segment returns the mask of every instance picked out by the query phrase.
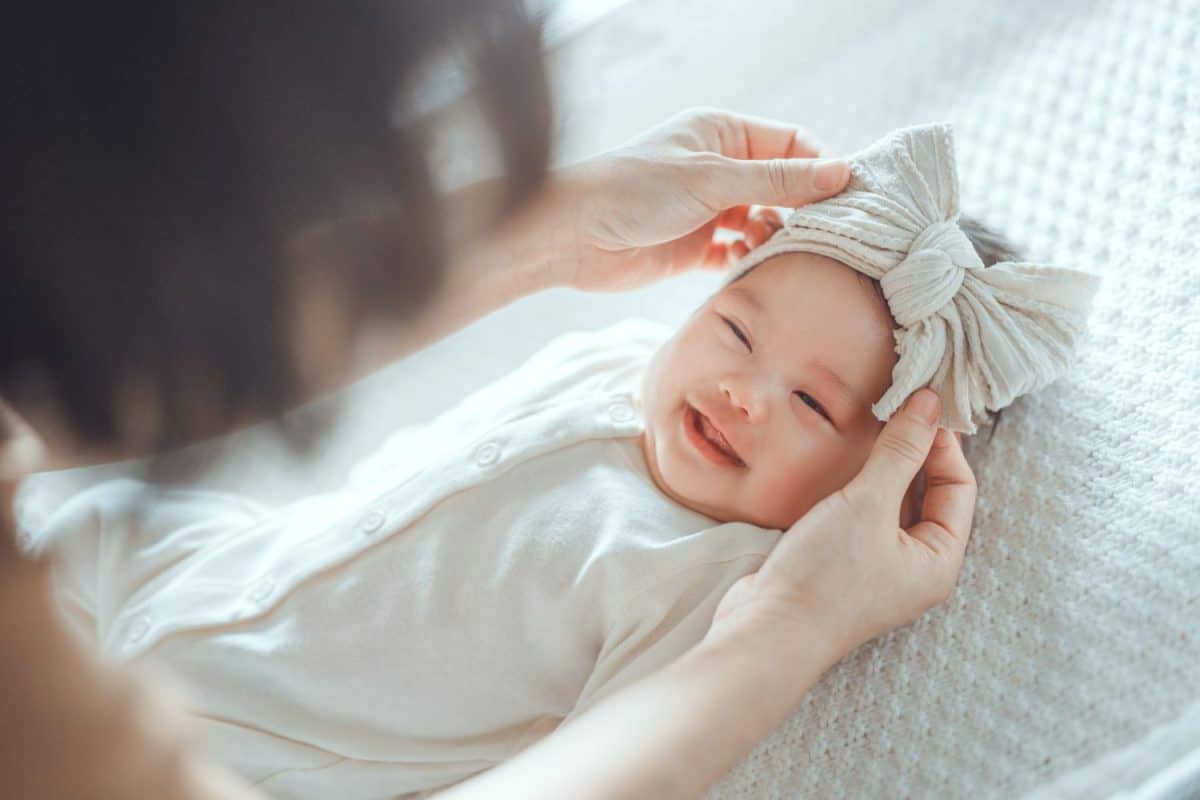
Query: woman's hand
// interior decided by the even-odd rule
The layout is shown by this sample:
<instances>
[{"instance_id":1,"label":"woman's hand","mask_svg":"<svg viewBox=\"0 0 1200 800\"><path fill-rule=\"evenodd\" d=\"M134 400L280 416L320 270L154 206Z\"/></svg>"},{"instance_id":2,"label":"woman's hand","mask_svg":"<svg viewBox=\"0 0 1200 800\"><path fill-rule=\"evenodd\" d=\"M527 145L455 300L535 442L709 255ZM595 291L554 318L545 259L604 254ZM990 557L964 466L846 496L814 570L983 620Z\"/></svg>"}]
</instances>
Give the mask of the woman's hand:
<instances>
[{"instance_id":1,"label":"woman's hand","mask_svg":"<svg viewBox=\"0 0 1200 800\"><path fill-rule=\"evenodd\" d=\"M977 490L974 475L965 459L957 436L935 426L941 403L931 389L921 389L887 422L861 472L843 489L822 500L784 534L759 571L734 583L717 608L706 642L736 631L765 647L764 656L785 654L797 648L810 647L814 622L843 656L868 640L914 621L949 597L957 581L971 529ZM925 490L919 521L907 530L897 526L902 500L923 465ZM927 415L915 409L923 399L932 403Z\"/></svg>"},{"instance_id":2,"label":"woman's hand","mask_svg":"<svg viewBox=\"0 0 1200 800\"><path fill-rule=\"evenodd\" d=\"M590 291L621 291L637 288L694 268L725 269L772 234L782 223L775 209L750 210L751 205L796 207L839 193L849 179L849 166L842 160L816 160L822 148L797 126L713 109L695 109L681 113L613 151L555 171L555 202L549 216L558 245L552 284ZM718 228L741 235L731 243L713 241Z\"/></svg>"}]
</instances>

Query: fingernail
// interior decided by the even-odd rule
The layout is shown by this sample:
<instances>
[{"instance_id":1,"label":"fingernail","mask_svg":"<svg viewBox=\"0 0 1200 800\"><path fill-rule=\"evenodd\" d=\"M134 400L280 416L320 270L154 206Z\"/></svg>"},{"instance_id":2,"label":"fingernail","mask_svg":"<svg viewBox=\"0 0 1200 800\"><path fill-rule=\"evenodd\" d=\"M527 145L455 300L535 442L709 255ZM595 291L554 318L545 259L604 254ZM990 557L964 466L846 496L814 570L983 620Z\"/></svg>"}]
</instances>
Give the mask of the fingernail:
<instances>
[{"instance_id":1,"label":"fingernail","mask_svg":"<svg viewBox=\"0 0 1200 800\"><path fill-rule=\"evenodd\" d=\"M930 424L934 424L938 419L940 408L940 398L932 389L922 388L913 394L906 403L907 410L923 419Z\"/></svg>"},{"instance_id":2,"label":"fingernail","mask_svg":"<svg viewBox=\"0 0 1200 800\"><path fill-rule=\"evenodd\" d=\"M818 161L813 170L813 186L820 191L826 191L841 187L845 181L850 167L846 161L838 159Z\"/></svg>"}]
</instances>

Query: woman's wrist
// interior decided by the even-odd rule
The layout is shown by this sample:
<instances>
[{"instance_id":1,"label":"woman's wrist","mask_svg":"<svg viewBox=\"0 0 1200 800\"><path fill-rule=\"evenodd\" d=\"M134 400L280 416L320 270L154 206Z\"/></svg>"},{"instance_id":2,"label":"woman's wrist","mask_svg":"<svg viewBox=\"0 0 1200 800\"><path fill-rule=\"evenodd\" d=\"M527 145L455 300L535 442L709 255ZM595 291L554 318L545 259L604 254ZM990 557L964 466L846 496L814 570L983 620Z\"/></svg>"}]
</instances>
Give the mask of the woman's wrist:
<instances>
[{"instance_id":1,"label":"woman's wrist","mask_svg":"<svg viewBox=\"0 0 1200 800\"><path fill-rule=\"evenodd\" d=\"M565 276L571 263L575 246L575 227L572 223L567 168L549 170L540 191L521 208L495 226L488 223L500 207L503 185L497 180L485 180L458 189L446 198L445 207L449 269L446 282L464 283L485 280L500 297L503 305L546 289L568 286Z\"/></svg>"},{"instance_id":2,"label":"woman's wrist","mask_svg":"<svg viewBox=\"0 0 1200 800\"><path fill-rule=\"evenodd\" d=\"M517 216L503 224L491 237L450 269L449 280L453 281L457 272L459 282L479 281L491 287L491 291L506 305L541 291L564 286L561 267L567 244L555 206L557 198L543 195ZM548 186L545 194L558 194L558 188Z\"/></svg>"},{"instance_id":3,"label":"woman's wrist","mask_svg":"<svg viewBox=\"0 0 1200 800\"><path fill-rule=\"evenodd\" d=\"M522 296L553 288L572 288L572 277L577 271L579 241L575 207L572 203L575 192L571 185L571 173L569 167L550 170L540 194L498 231L492 242L492 250L510 273L510 283L520 291Z\"/></svg>"},{"instance_id":4,"label":"woman's wrist","mask_svg":"<svg viewBox=\"0 0 1200 800\"><path fill-rule=\"evenodd\" d=\"M353 379L395 360L425 348L475 322L526 297L559 285L556 281L553 227L541 218L545 200L537 197L513 217L489 230L480 220L495 212L495 197L500 188L496 181L487 181L461 188L445 199L444 213L447 217L446 264L429 300L399 325L388 321L359 331L358 346L349 376Z\"/></svg>"},{"instance_id":5,"label":"woman's wrist","mask_svg":"<svg viewBox=\"0 0 1200 800\"><path fill-rule=\"evenodd\" d=\"M745 682L747 699L756 697L766 703L767 707L785 715L801 701L818 678L842 660L847 651L840 639L834 635L815 616L811 618L797 617L782 621L749 618L720 626L714 625L706 637L692 651L710 660L727 662L736 665L732 672ZM813 681L806 683L803 678L810 675Z\"/></svg>"}]
</instances>

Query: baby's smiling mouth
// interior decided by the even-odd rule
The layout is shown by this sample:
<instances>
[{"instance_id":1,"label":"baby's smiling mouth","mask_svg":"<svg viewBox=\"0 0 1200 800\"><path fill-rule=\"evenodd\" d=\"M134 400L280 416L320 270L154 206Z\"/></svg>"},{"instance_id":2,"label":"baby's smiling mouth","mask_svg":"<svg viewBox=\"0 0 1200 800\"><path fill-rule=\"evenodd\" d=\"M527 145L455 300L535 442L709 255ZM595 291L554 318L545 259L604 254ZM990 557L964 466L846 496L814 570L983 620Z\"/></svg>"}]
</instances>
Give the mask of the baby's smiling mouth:
<instances>
[{"instance_id":1,"label":"baby's smiling mouth","mask_svg":"<svg viewBox=\"0 0 1200 800\"><path fill-rule=\"evenodd\" d=\"M689 410L692 416L692 427L702 437L739 466L746 466L744 461L720 431L714 426L709 418L696 408L689 405Z\"/></svg>"}]
</instances>

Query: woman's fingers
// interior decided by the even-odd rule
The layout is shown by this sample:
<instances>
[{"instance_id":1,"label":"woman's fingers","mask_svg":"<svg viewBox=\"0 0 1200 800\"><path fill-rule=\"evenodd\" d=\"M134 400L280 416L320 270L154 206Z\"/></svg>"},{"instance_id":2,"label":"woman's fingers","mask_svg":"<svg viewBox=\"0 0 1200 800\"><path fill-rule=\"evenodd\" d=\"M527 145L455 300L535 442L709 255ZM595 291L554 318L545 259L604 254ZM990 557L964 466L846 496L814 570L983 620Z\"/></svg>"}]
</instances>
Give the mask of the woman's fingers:
<instances>
[{"instance_id":1,"label":"woman's fingers","mask_svg":"<svg viewBox=\"0 0 1200 800\"><path fill-rule=\"evenodd\" d=\"M752 214L743 232L744 241L749 249L754 249L771 237L783 225L778 213L773 209L764 209L759 213Z\"/></svg>"},{"instance_id":2,"label":"woman's fingers","mask_svg":"<svg viewBox=\"0 0 1200 800\"><path fill-rule=\"evenodd\" d=\"M921 541L937 554L952 558L955 565L960 564L969 539L976 501L977 487L974 475L963 453L957 437L940 428L935 437L925 464L925 492L920 522L908 532L911 536Z\"/></svg>"},{"instance_id":3,"label":"woman's fingers","mask_svg":"<svg viewBox=\"0 0 1200 800\"><path fill-rule=\"evenodd\" d=\"M728 208L720 212L715 219L716 228L744 234L748 228L756 226L765 226L777 229L783 225L782 216L777 208L769 206L757 206L741 205Z\"/></svg>"},{"instance_id":4,"label":"woman's fingers","mask_svg":"<svg viewBox=\"0 0 1200 800\"><path fill-rule=\"evenodd\" d=\"M705 268L723 269L731 264L732 258L728 243L715 241L709 243L704 252L701 262L701 266Z\"/></svg>"},{"instance_id":5,"label":"woman's fingers","mask_svg":"<svg viewBox=\"0 0 1200 800\"><path fill-rule=\"evenodd\" d=\"M923 468L915 478L903 498L900 511L900 527L907 529L917 524L921 518L921 506L925 489L925 474Z\"/></svg>"},{"instance_id":6,"label":"woman's fingers","mask_svg":"<svg viewBox=\"0 0 1200 800\"><path fill-rule=\"evenodd\" d=\"M823 155L824 147L805 128L778 120L715 109L709 109L697 116L697 124L701 126L712 126L717 145L716 151L733 158L744 159L798 158L813 158Z\"/></svg>"},{"instance_id":7,"label":"woman's fingers","mask_svg":"<svg viewBox=\"0 0 1200 800\"><path fill-rule=\"evenodd\" d=\"M764 205L757 208L757 216L777 231L784 226L784 217L774 205Z\"/></svg>"},{"instance_id":8,"label":"woman's fingers","mask_svg":"<svg viewBox=\"0 0 1200 800\"><path fill-rule=\"evenodd\" d=\"M720 212L716 218L716 228L725 229L739 231L746 223L750 214L751 206L745 204L730 207Z\"/></svg>"},{"instance_id":9,"label":"woman's fingers","mask_svg":"<svg viewBox=\"0 0 1200 800\"><path fill-rule=\"evenodd\" d=\"M783 226L782 215L775 207L756 207L751 211L740 211L750 206L741 206L728 209L717 217L717 228L734 231L741 233L741 238L725 243L714 243L714 247L706 256L706 262L715 266L723 262L717 261L723 256L728 259L730 265L766 241ZM715 248L717 244L723 244L723 247Z\"/></svg>"}]
</instances>

